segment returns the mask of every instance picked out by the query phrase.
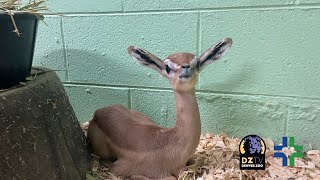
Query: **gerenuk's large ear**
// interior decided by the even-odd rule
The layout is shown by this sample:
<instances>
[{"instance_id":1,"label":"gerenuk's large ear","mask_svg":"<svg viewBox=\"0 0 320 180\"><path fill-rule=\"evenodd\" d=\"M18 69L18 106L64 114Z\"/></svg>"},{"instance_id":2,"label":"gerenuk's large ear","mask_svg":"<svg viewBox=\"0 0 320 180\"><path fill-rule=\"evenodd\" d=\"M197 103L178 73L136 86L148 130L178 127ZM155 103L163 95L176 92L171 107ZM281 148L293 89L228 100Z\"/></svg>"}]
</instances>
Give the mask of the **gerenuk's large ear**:
<instances>
[{"instance_id":1,"label":"gerenuk's large ear","mask_svg":"<svg viewBox=\"0 0 320 180\"><path fill-rule=\"evenodd\" d=\"M166 76L166 73L164 73L165 65L163 61L154 55L144 50L133 46L129 46L128 49L128 51L129 55L133 57L133 59L137 61L138 63L156 70L157 71L161 74L165 76Z\"/></svg>"},{"instance_id":2,"label":"gerenuk's large ear","mask_svg":"<svg viewBox=\"0 0 320 180\"><path fill-rule=\"evenodd\" d=\"M200 72L206 65L211 64L211 63L225 55L228 49L231 47L232 43L232 39L228 38L226 38L217 43L207 50L199 57L197 66Z\"/></svg>"}]
</instances>

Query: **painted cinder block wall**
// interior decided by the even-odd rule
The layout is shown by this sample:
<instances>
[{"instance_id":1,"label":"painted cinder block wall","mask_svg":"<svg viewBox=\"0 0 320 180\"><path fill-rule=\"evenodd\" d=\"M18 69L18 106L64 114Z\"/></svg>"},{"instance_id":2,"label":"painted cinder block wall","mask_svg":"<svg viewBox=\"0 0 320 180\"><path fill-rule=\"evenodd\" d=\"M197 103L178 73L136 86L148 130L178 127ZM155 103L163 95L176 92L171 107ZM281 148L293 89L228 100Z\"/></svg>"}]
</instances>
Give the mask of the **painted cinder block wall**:
<instances>
[{"instance_id":1,"label":"painted cinder block wall","mask_svg":"<svg viewBox=\"0 0 320 180\"><path fill-rule=\"evenodd\" d=\"M47 4L53 13L63 13L63 15L47 15L45 21L48 26L40 22L34 60L36 66L45 66L56 70L64 84L79 121L88 121L96 109L116 103L121 104L129 108L143 112L160 124L171 127L174 123L175 111L174 98L168 82L157 72L139 65L132 60L127 53L127 46L132 45L139 46L163 58L174 52L183 51L199 54L219 40L225 37L231 37L234 41L233 47L224 58L207 67L201 74L197 88L197 97L200 108L203 132L226 133L240 138L250 134L257 134L264 137L271 137L278 143L283 135L295 136L297 143L305 145L305 148L319 148L320 106L320 0L284 1L280 0L228 1L206 0L97 0L78 0L77 2L69 0L48 0Z\"/></svg>"}]
</instances>

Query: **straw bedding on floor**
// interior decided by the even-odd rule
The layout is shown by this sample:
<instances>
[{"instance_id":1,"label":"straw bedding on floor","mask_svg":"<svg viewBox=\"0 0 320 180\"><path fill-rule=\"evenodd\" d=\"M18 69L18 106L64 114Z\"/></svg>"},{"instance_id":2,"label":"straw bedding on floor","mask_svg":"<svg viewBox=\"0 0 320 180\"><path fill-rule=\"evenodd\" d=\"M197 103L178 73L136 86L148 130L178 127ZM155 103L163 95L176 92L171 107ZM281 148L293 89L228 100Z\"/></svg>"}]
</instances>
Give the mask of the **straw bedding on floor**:
<instances>
[{"instance_id":1,"label":"straw bedding on floor","mask_svg":"<svg viewBox=\"0 0 320 180\"><path fill-rule=\"evenodd\" d=\"M264 138L267 147L266 154L266 170L239 170L239 144L241 139L237 138L231 138L224 134L215 135L211 134L206 134L201 136L199 144L186 170L182 171L179 176L179 180L207 180L224 179L228 180L235 179L254 179L258 180L263 179L292 179L299 180L320 179L320 150L311 150L304 153L304 158L299 158L295 159L295 167L283 167L281 159L273 157L273 148L274 144L271 139ZM92 161L91 172L87 172L87 179L105 179L120 180L123 179L109 172L109 166L111 162L108 162L104 160L100 160L97 156L92 155ZM89 123L83 123L81 126L85 134ZM284 149L285 154L289 155L294 152L294 149Z\"/></svg>"}]
</instances>

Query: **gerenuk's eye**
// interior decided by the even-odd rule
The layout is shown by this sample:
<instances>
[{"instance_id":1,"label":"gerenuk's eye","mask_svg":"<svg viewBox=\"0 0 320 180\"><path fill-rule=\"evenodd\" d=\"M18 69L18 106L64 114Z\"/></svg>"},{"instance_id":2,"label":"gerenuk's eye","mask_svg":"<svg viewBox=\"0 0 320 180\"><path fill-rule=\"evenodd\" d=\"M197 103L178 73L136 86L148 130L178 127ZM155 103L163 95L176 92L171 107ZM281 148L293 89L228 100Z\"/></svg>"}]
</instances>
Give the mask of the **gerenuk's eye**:
<instances>
[{"instance_id":1,"label":"gerenuk's eye","mask_svg":"<svg viewBox=\"0 0 320 180\"><path fill-rule=\"evenodd\" d=\"M169 66L167 64L166 66L166 70L167 74L169 74L171 70Z\"/></svg>"}]
</instances>

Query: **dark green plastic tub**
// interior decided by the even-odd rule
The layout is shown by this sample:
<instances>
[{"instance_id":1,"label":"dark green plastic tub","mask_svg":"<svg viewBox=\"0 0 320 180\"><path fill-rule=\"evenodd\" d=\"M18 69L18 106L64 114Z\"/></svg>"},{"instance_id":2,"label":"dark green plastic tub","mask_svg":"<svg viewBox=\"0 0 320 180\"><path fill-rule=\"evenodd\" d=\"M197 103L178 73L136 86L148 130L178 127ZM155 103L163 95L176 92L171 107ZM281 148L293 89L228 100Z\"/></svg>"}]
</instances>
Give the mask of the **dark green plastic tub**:
<instances>
[{"instance_id":1,"label":"dark green plastic tub","mask_svg":"<svg viewBox=\"0 0 320 180\"><path fill-rule=\"evenodd\" d=\"M24 81L26 77L30 75L32 64L35 44L38 22L40 19L44 19L42 15L35 15L28 13L15 13L13 17L14 17L17 26L20 33L20 38L14 31L14 27L10 17L7 13L0 11L0 89L7 88L18 84L22 81Z\"/></svg>"}]
</instances>

